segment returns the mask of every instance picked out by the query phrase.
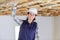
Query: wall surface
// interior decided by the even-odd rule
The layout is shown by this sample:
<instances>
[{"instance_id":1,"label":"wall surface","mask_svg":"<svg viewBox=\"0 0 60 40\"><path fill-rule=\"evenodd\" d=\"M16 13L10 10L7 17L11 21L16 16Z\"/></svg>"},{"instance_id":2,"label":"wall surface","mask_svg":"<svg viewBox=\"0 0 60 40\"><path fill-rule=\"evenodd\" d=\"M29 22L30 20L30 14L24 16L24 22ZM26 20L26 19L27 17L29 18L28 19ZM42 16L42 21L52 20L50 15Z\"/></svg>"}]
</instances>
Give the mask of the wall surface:
<instances>
[{"instance_id":1,"label":"wall surface","mask_svg":"<svg viewBox=\"0 0 60 40\"><path fill-rule=\"evenodd\" d=\"M14 19L10 16L0 16L0 40L15 40L15 26L17 26L16 22L12 20ZM53 17L37 17L37 20L36 20L38 24L39 29L40 27L39 31L40 35L39 33L40 37L40 40L53 40ZM20 16L20 18L23 18L24 20L24 18ZM26 17L25 16L25 18L26 18Z\"/></svg>"},{"instance_id":2,"label":"wall surface","mask_svg":"<svg viewBox=\"0 0 60 40\"><path fill-rule=\"evenodd\" d=\"M38 25L39 29L38 32L39 30L39 36L40 36L39 40L54 40L54 34L53 36L54 32L54 17L38 17L37 20Z\"/></svg>"},{"instance_id":3,"label":"wall surface","mask_svg":"<svg viewBox=\"0 0 60 40\"><path fill-rule=\"evenodd\" d=\"M0 16L0 40L15 40L14 35L15 37L14 32L14 28L16 27L13 27L17 24L15 23L14 22L10 16Z\"/></svg>"},{"instance_id":4,"label":"wall surface","mask_svg":"<svg viewBox=\"0 0 60 40\"><path fill-rule=\"evenodd\" d=\"M60 40L60 17L55 17L54 20L55 18L54 22L55 20L55 40Z\"/></svg>"}]
</instances>

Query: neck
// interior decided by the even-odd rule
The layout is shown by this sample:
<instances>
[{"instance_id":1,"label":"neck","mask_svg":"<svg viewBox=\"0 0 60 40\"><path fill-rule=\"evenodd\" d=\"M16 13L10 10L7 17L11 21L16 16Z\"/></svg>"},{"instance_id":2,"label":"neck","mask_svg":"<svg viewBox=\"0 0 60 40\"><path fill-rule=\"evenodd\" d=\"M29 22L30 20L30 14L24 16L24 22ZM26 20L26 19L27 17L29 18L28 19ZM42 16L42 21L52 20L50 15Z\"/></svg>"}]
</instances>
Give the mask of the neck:
<instances>
[{"instance_id":1,"label":"neck","mask_svg":"<svg viewBox=\"0 0 60 40\"><path fill-rule=\"evenodd\" d=\"M32 20L28 20L29 23L32 23Z\"/></svg>"}]
</instances>

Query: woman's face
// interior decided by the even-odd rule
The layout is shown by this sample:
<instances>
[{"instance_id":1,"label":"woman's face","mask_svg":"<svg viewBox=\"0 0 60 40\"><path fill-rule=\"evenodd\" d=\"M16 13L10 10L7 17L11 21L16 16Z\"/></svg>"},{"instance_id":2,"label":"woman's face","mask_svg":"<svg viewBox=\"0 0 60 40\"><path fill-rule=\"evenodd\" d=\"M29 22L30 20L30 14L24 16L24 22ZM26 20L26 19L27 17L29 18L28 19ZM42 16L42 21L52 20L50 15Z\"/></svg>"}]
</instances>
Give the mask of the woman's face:
<instances>
[{"instance_id":1,"label":"woman's face","mask_svg":"<svg viewBox=\"0 0 60 40\"><path fill-rule=\"evenodd\" d=\"M33 20L35 18L35 14L31 13L28 14L28 19L31 20Z\"/></svg>"}]
</instances>

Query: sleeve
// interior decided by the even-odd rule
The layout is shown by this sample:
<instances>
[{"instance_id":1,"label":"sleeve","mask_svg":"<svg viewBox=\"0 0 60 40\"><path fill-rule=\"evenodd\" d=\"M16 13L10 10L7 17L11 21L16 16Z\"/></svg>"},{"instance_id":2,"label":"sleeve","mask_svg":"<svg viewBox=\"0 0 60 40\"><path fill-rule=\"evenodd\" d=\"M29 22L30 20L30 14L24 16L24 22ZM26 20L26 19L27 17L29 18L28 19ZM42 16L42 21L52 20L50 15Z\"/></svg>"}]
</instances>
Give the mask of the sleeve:
<instances>
[{"instance_id":1,"label":"sleeve","mask_svg":"<svg viewBox=\"0 0 60 40\"><path fill-rule=\"evenodd\" d=\"M16 7L13 7L12 12L12 14L11 14L13 18L14 21L19 25L24 21L20 19L16 16Z\"/></svg>"},{"instance_id":2,"label":"sleeve","mask_svg":"<svg viewBox=\"0 0 60 40\"><path fill-rule=\"evenodd\" d=\"M35 39L38 40L39 40L38 29L38 25L36 28L36 32ZM37 23L36 24L37 26Z\"/></svg>"}]
</instances>

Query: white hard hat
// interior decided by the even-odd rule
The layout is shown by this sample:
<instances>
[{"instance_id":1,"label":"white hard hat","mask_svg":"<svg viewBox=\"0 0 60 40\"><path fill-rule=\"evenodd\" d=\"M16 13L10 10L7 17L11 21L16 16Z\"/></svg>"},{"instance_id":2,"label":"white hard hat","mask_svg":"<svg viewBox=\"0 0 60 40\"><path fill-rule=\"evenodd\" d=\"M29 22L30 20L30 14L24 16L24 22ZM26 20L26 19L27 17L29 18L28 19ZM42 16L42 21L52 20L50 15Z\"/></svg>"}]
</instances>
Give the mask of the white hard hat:
<instances>
[{"instance_id":1,"label":"white hard hat","mask_svg":"<svg viewBox=\"0 0 60 40\"><path fill-rule=\"evenodd\" d=\"M38 14L37 8L29 8L28 12L32 13L33 14L37 15L37 12Z\"/></svg>"}]
</instances>

